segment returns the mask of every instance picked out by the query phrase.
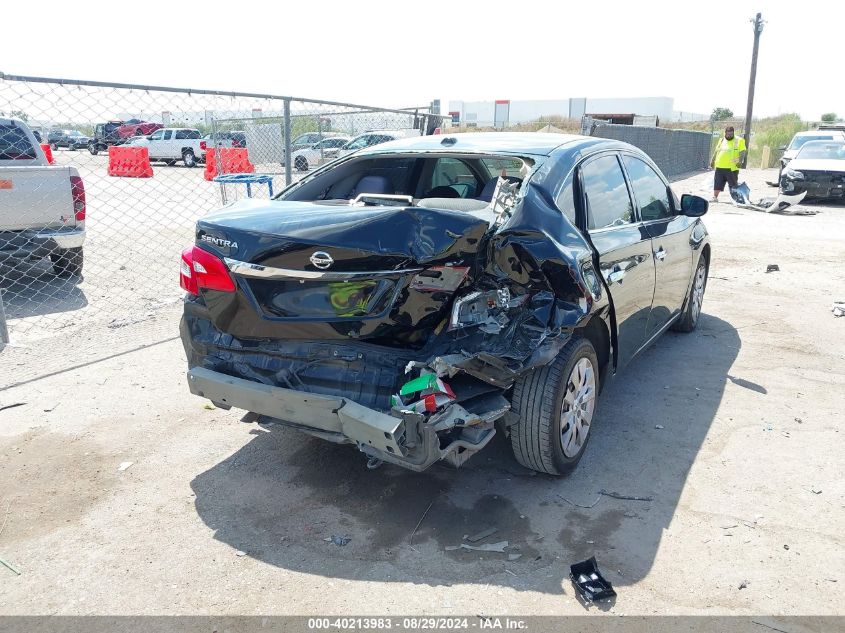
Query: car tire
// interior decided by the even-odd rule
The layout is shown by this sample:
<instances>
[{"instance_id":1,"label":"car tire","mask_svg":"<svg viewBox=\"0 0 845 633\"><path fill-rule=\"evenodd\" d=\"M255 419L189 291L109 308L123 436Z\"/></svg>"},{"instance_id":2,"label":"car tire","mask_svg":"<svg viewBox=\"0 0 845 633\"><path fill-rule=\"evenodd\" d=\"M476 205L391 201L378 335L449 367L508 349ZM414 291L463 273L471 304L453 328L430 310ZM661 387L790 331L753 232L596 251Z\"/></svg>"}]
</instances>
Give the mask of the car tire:
<instances>
[{"instance_id":1,"label":"car tire","mask_svg":"<svg viewBox=\"0 0 845 633\"><path fill-rule=\"evenodd\" d=\"M50 254L50 258L52 263L55 274L61 277L77 276L81 276L83 268L83 248L71 248L73 249L62 250Z\"/></svg>"},{"instance_id":2,"label":"car tire","mask_svg":"<svg viewBox=\"0 0 845 633\"><path fill-rule=\"evenodd\" d=\"M58 147L59 146L55 143L50 143L49 145L52 151L57 151Z\"/></svg>"},{"instance_id":3,"label":"car tire","mask_svg":"<svg viewBox=\"0 0 845 633\"><path fill-rule=\"evenodd\" d=\"M89 144L88 148L91 155L97 156L98 152L98 148L96 144Z\"/></svg>"},{"instance_id":4,"label":"car tire","mask_svg":"<svg viewBox=\"0 0 845 633\"><path fill-rule=\"evenodd\" d=\"M182 159L184 163L185 167L192 168L196 166L196 158L192 150L184 150L182 154Z\"/></svg>"},{"instance_id":5,"label":"car tire","mask_svg":"<svg viewBox=\"0 0 845 633\"><path fill-rule=\"evenodd\" d=\"M676 331L688 333L693 331L697 326L700 317L707 280L708 272L708 268L706 258L702 255L699 259L692 282L690 290L683 311L680 316L673 324L670 328Z\"/></svg>"},{"instance_id":6,"label":"car tire","mask_svg":"<svg viewBox=\"0 0 845 633\"><path fill-rule=\"evenodd\" d=\"M306 158L301 156L295 158L295 166L297 170L302 171L308 171L308 162Z\"/></svg>"},{"instance_id":7,"label":"car tire","mask_svg":"<svg viewBox=\"0 0 845 633\"><path fill-rule=\"evenodd\" d=\"M564 475L572 471L580 460L588 443L594 418L600 378L597 354L592 344L585 338L576 336L567 343L553 362L522 377L514 385L511 409L520 419L509 427L512 450L517 461L526 468L553 475Z\"/></svg>"}]
</instances>

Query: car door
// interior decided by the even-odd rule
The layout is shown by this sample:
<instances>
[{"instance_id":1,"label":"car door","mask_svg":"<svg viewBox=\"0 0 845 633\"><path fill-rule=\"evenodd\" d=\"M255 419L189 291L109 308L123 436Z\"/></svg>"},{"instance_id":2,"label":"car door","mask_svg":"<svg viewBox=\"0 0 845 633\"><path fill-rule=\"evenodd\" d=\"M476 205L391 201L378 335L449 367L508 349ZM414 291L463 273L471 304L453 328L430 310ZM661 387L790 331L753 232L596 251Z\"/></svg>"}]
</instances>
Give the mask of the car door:
<instances>
[{"instance_id":1,"label":"car door","mask_svg":"<svg viewBox=\"0 0 845 633\"><path fill-rule=\"evenodd\" d=\"M655 269L655 290L647 330L647 339L654 335L679 313L688 291L692 270L692 250L690 244L690 235L692 223L688 217L676 213L675 201L668 184L654 168L639 157L632 154L623 153L622 157L640 219L651 237Z\"/></svg>"},{"instance_id":2,"label":"car door","mask_svg":"<svg viewBox=\"0 0 845 633\"><path fill-rule=\"evenodd\" d=\"M163 138L164 130L158 130L149 135L147 145L150 158L156 158L162 155L160 153L163 149Z\"/></svg>"},{"instance_id":3,"label":"car door","mask_svg":"<svg viewBox=\"0 0 845 633\"><path fill-rule=\"evenodd\" d=\"M613 303L618 337L618 369L627 364L645 342L655 285L655 272L650 235L638 220L617 153L607 153L587 160L579 167L583 227L598 252L600 270L606 282Z\"/></svg>"}]
</instances>

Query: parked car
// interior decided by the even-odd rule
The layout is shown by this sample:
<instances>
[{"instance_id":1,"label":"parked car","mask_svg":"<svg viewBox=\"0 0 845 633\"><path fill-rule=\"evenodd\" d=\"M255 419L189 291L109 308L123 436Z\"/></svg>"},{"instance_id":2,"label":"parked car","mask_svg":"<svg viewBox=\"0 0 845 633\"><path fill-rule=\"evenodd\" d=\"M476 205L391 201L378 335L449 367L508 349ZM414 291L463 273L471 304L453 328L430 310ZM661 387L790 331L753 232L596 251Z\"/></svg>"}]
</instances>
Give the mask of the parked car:
<instances>
[{"instance_id":1,"label":"parked car","mask_svg":"<svg viewBox=\"0 0 845 633\"><path fill-rule=\"evenodd\" d=\"M164 128L164 124L144 121L137 119L131 119L126 121L115 130L116 136L120 139L127 139L133 136L149 135L155 131Z\"/></svg>"},{"instance_id":2,"label":"parked car","mask_svg":"<svg viewBox=\"0 0 845 633\"><path fill-rule=\"evenodd\" d=\"M133 137L127 144L131 145L148 147L150 161L161 161L168 165L174 165L178 160L182 160L186 167L195 167L200 158L203 157L206 144L201 138L199 130L188 128L163 128L155 131L148 136Z\"/></svg>"},{"instance_id":3,"label":"parked car","mask_svg":"<svg viewBox=\"0 0 845 633\"><path fill-rule=\"evenodd\" d=\"M338 150L349 142L351 139L345 136L338 136L323 139L304 149L300 149L292 153L293 161L293 165L297 170L306 171L312 167L319 164L321 160L329 159L337 157Z\"/></svg>"},{"instance_id":4,"label":"parked car","mask_svg":"<svg viewBox=\"0 0 845 633\"><path fill-rule=\"evenodd\" d=\"M50 258L55 273L61 276L80 275L83 268L83 246L85 238L86 201L84 184L76 168L49 164L35 136L25 123L17 119L0 118L0 265L16 266L45 258Z\"/></svg>"},{"instance_id":5,"label":"parked car","mask_svg":"<svg viewBox=\"0 0 845 633\"><path fill-rule=\"evenodd\" d=\"M679 201L658 168L641 150L619 141L559 134L480 133L411 138L370 147L312 171L271 200L245 199L198 220L195 244L183 250L180 280L186 292L181 334L188 360L189 390L223 408L238 407L330 441L355 445L375 466L383 460L419 471L442 459L458 467L500 432L508 436L517 461L529 468L551 474L565 474L578 463L590 437L600 388L669 328L690 332L699 322L711 256L709 237L701 218L709 206L703 198L684 194Z\"/></svg>"},{"instance_id":6,"label":"parked car","mask_svg":"<svg viewBox=\"0 0 845 633\"><path fill-rule=\"evenodd\" d=\"M796 156L798 152L805 143L815 141L827 141L838 140L845 141L845 131L833 129L821 129L799 132L794 135L789 145L781 148L784 152L780 160L780 169L778 177L778 182L780 182L783 171L787 164Z\"/></svg>"},{"instance_id":7,"label":"parked car","mask_svg":"<svg viewBox=\"0 0 845 633\"><path fill-rule=\"evenodd\" d=\"M72 151L78 149L83 148L88 146L92 139L77 130L61 129L63 130L51 130L48 134L48 142L51 148L55 150L60 147L65 147Z\"/></svg>"},{"instance_id":8,"label":"parked car","mask_svg":"<svg viewBox=\"0 0 845 633\"><path fill-rule=\"evenodd\" d=\"M420 134L419 130L386 130L382 131L372 131L364 133L354 138L337 151L339 157L345 156L355 151L375 145L402 138L417 136Z\"/></svg>"},{"instance_id":9,"label":"parked car","mask_svg":"<svg viewBox=\"0 0 845 633\"><path fill-rule=\"evenodd\" d=\"M779 183L783 193L793 195L806 192L805 199L845 199L845 141L829 140L831 141L811 141L804 143L783 171Z\"/></svg>"},{"instance_id":10,"label":"parked car","mask_svg":"<svg viewBox=\"0 0 845 633\"><path fill-rule=\"evenodd\" d=\"M202 138L206 143L207 147L236 148L247 148L246 132L240 131L217 131L219 132L206 134Z\"/></svg>"},{"instance_id":11,"label":"parked car","mask_svg":"<svg viewBox=\"0 0 845 633\"><path fill-rule=\"evenodd\" d=\"M119 120L112 120L105 123L95 124L94 137L89 141L88 146L89 152L93 155L97 155L99 151L106 151L110 146L123 143L126 139L119 136L117 130L123 125L123 121Z\"/></svg>"}]
</instances>

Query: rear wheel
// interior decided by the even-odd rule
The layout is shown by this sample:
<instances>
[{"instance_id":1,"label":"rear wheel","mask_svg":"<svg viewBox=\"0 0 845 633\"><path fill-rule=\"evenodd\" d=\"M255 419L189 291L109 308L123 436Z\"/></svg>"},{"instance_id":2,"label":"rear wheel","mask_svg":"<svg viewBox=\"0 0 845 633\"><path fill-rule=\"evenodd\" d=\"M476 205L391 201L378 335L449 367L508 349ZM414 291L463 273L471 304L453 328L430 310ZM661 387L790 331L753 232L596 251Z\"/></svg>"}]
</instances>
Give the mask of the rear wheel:
<instances>
[{"instance_id":1,"label":"rear wheel","mask_svg":"<svg viewBox=\"0 0 845 633\"><path fill-rule=\"evenodd\" d=\"M692 332L696 327L700 317L707 280L707 264L704 256L702 255L699 260L684 310L681 315L672 326L672 330L683 332Z\"/></svg>"},{"instance_id":2,"label":"rear wheel","mask_svg":"<svg viewBox=\"0 0 845 633\"><path fill-rule=\"evenodd\" d=\"M512 449L518 462L527 468L554 475L563 475L574 469L583 454L590 436L599 385L599 366L596 351L587 339L576 337L567 344L553 362L528 374L515 384L512 401L512 410L519 415L519 421L510 427Z\"/></svg>"},{"instance_id":3,"label":"rear wheel","mask_svg":"<svg viewBox=\"0 0 845 633\"><path fill-rule=\"evenodd\" d=\"M196 166L196 159L194 154L192 150L184 150L182 156L183 161L186 167L192 168Z\"/></svg>"},{"instance_id":4,"label":"rear wheel","mask_svg":"<svg viewBox=\"0 0 845 633\"><path fill-rule=\"evenodd\" d=\"M98 153L98 149L97 145L92 143L93 144L89 144L88 148L91 155L97 155Z\"/></svg>"},{"instance_id":5,"label":"rear wheel","mask_svg":"<svg viewBox=\"0 0 845 633\"><path fill-rule=\"evenodd\" d=\"M83 248L74 248L72 249L62 250L50 254L50 258L52 263L55 274L62 277L75 276L80 276L83 268Z\"/></svg>"},{"instance_id":6,"label":"rear wheel","mask_svg":"<svg viewBox=\"0 0 845 633\"><path fill-rule=\"evenodd\" d=\"M297 170L302 171L308 171L308 162L306 158L302 156L300 156L295 159L295 166Z\"/></svg>"}]
</instances>

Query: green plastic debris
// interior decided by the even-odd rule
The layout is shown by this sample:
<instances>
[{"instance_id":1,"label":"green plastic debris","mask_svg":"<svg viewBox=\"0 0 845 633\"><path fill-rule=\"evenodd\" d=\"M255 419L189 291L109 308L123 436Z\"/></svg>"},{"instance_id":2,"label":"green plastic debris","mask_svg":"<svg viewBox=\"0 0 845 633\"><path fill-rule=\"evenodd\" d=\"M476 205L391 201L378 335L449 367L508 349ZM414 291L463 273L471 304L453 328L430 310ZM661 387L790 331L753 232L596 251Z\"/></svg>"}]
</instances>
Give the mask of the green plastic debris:
<instances>
[{"instance_id":1,"label":"green plastic debris","mask_svg":"<svg viewBox=\"0 0 845 633\"><path fill-rule=\"evenodd\" d=\"M21 572L10 563L4 559L0 558L0 563L17 575L21 575Z\"/></svg>"},{"instance_id":2,"label":"green plastic debris","mask_svg":"<svg viewBox=\"0 0 845 633\"><path fill-rule=\"evenodd\" d=\"M401 387L400 394L403 396L438 387L437 379L437 375L433 373L426 373L406 383Z\"/></svg>"}]
</instances>

